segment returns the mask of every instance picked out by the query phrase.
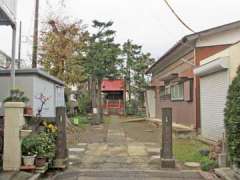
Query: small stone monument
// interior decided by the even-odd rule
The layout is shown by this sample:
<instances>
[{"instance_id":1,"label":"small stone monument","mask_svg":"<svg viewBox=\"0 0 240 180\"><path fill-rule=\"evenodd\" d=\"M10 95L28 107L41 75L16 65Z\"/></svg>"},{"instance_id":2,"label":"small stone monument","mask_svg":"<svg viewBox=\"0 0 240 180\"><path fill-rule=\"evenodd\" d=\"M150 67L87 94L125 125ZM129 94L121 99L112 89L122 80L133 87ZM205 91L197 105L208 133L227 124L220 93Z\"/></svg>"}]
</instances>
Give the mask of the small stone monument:
<instances>
[{"instance_id":1,"label":"small stone monument","mask_svg":"<svg viewBox=\"0 0 240 180\"><path fill-rule=\"evenodd\" d=\"M175 168L175 159L173 158L172 137L172 109L170 108L163 108L162 111L162 142L161 159L161 167L164 168Z\"/></svg>"}]
</instances>

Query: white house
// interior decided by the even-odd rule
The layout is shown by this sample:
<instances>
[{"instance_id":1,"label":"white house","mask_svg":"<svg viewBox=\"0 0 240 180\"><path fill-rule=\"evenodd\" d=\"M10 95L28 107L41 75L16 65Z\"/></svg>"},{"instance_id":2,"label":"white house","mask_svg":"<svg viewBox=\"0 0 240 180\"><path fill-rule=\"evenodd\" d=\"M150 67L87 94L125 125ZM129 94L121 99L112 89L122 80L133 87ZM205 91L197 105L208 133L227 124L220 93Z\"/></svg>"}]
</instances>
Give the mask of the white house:
<instances>
[{"instance_id":1,"label":"white house","mask_svg":"<svg viewBox=\"0 0 240 180\"><path fill-rule=\"evenodd\" d=\"M25 94L30 100L28 106L33 107L33 115L36 116L40 107L41 107L41 102L39 98L41 94L49 99L43 107L41 115L42 117L51 118L51 119L56 117L55 108L61 106L65 106L64 95L64 83L60 80L39 69L20 69L16 71L16 88L23 90ZM0 103L10 94L11 83L10 78L10 70L0 70ZM0 108L0 114L3 113L3 108Z\"/></svg>"},{"instance_id":2,"label":"white house","mask_svg":"<svg viewBox=\"0 0 240 180\"><path fill-rule=\"evenodd\" d=\"M240 42L239 42L214 55L207 58L200 62L200 66L194 70L194 74L200 77L200 102L201 132L201 136L207 139L215 141L222 139L224 132L224 111L228 89L229 86L236 75L237 68L240 64Z\"/></svg>"}]
</instances>

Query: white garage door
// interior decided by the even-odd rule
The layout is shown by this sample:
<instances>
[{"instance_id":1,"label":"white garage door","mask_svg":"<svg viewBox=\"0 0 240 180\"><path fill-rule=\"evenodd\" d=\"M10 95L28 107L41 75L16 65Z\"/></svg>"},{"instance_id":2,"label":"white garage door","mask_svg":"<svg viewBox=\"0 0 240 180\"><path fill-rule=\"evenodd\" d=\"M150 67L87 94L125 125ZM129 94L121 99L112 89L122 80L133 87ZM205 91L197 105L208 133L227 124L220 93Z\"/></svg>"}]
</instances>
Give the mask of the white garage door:
<instances>
[{"instance_id":1,"label":"white garage door","mask_svg":"<svg viewBox=\"0 0 240 180\"><path fill-rule=\"evenodd\" d=\"M212 140L216 141L220 139L222 139L224 131L224 110L226 99L229 82L228 79L228 75L227 71L222 71L203 77L201 77L200 92L201 93L200 97L201 105L201 132L203 137Z\"/></svg>"}]
</instances>

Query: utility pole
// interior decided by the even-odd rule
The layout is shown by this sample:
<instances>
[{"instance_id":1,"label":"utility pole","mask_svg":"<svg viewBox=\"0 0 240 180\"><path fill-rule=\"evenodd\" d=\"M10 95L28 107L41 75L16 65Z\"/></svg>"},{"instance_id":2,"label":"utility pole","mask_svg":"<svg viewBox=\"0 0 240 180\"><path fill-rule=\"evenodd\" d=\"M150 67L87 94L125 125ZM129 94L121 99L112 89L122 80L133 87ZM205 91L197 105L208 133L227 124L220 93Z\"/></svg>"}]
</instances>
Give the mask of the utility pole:
<instances>
[{"instance_id":1,"label":"utility pole","mask_svg":"<svg viewBox=\"0 0 240 180\"><path fill-rule=\"evenodd\" d=\"M18 52L18 69L22 68L21 67L21 44L22 32L21 34L22 30L22 23L20 20L19 33L19 37Z\"/></svg>"},{"instance_id":2,"label":"utility pole","mask_svg":"<svg viewBox=\"0 0 240 180\"><path fill-rule=\"evenodd\" d=\"M33 40L33 45L32 60L32 68L37 68L37 59L38 43L38 29L39 13L39 0L36 0L35 9L34 27Z\"/></svg>"}]
</instances>

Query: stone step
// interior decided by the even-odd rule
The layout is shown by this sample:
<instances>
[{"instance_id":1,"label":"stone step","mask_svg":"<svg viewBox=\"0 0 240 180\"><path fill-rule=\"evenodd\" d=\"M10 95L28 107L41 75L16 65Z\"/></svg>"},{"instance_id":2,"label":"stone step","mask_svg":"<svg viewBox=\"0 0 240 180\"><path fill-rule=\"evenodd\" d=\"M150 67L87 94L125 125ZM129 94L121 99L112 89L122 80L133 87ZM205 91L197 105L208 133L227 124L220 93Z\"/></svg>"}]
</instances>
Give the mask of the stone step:
<instances>
[{"instance_id":1,"label":"stone step","mask_svg":"<svg viewBox=\"0 0 240 180\"><path fill-rule=\"evenodd\" d=\"M160 155L161 148L147 148L147 152L149 156L158 155Z\"/></svg>"},{"instance_id":2,"label":"stone step","mask_svg":"<svg viewBox=\"0 0 240 180\"><path fill-rule=\"evenodd\" d=\"M78 153L85 152L86 149L84 148L70 148L68 149L71 154L71 152Z\"/></svg>"},{"instance_id":3,"label":"stone step","mask_svg":"<svg viewBox=\"0 0 240 180\"><path fill-rule=\"evenodd\" d=\"M150 157L149 164L159 164L160 166L160 159L161 161L160 155L154 155Z\"/></svg>"},{"instance_id":4,"label":"stone step","mask_svg":"<svg viewBox=\"0 0 240 180\"><path fill-rule=\"evenodd\" d=\"M91 178L98 177L95 179L112 179L110 178L117 179L131 179L131 177L134 177L134 179L149 179L153 178L160 179L160 178L167 179L173 179L196 180L203 180L203 178L201 175L200 171L190 171L166 170L128 170L124 169L124 170L119 169L107 170L106 169L100 170L91 170L85 169L87 170L83 170L72 172L68 172L56 175L53 179L56 180L71 179L75 178L75 179L83 177L89 177L87 178L93 177Z\"/></svg>"}]
</instances>

